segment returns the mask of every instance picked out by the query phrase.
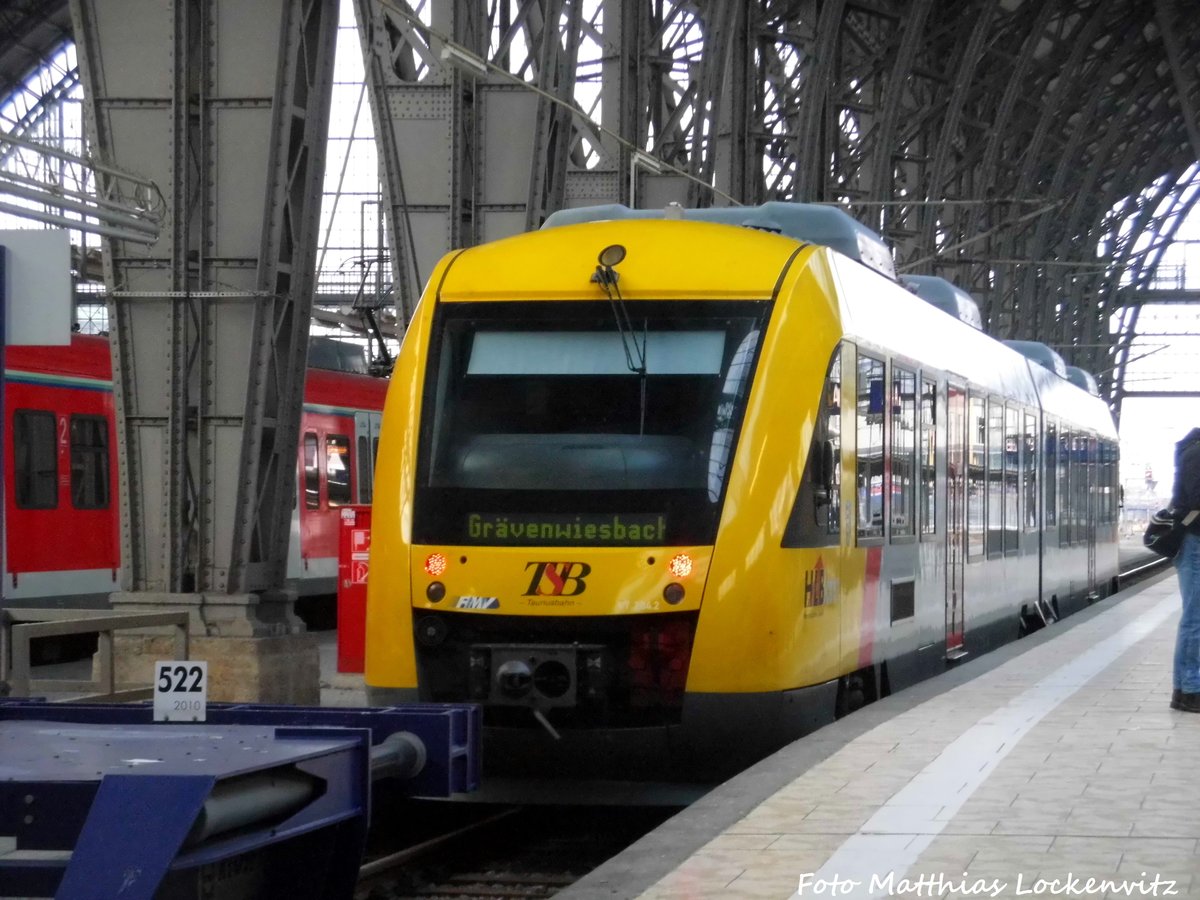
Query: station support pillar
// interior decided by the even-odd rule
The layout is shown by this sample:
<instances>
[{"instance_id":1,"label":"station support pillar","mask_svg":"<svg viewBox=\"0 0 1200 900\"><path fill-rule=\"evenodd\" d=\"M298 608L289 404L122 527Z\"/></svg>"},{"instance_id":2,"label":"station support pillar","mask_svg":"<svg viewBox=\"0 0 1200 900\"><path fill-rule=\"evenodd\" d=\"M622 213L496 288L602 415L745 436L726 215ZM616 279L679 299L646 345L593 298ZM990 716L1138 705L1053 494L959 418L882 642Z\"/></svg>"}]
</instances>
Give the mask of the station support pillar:
<instances>
[{"instance_id":1,"label":"station support pillar","mask_svg":"<svg viewBox=\"0 0 1200 900\"><path fill-rule=\"evenodd\" d=\"M114 612L159 612L169 608L189 611L189 658L208 661L209 684L208 697L215 702L247 702L317 706L320 702L320 659L316 640L294 613L294 595L288 592L270 591L259 594L176 593L128 592L111 595ZM172 659L173 639L169 634L150 629L119 633L114 639L115 680L122 685L151 683L155 661Z\"/></svg>"}]
</instances>

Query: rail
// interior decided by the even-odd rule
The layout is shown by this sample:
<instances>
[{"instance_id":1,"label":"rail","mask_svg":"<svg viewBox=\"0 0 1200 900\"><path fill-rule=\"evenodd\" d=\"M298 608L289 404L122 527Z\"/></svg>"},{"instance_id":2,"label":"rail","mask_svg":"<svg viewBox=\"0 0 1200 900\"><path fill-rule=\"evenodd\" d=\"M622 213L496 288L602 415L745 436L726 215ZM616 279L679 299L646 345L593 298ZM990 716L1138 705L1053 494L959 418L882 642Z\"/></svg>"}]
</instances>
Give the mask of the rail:
<instances>
[{"instance_id":1,"label":"rail","mask_svg":"<svg viewBox=\"0 0 1200 900\"><path fill-rule=\"evenodd\" d=\"M188 659L188 612L183 610L148 613L116 613L104 610L0 608L0 695L6 684L11 697L26 697L45 692L84 694L71 699L93 701L127 701L150 699L154 687L116 689L115 678L113 633L119 630L174 626L174 659ZM57 678L37 679L32 678L31 642L39 638L60 637L93 633L98 634L98 650L93 668L93 676L90 680Z\"/></svg>"}]
</instances>

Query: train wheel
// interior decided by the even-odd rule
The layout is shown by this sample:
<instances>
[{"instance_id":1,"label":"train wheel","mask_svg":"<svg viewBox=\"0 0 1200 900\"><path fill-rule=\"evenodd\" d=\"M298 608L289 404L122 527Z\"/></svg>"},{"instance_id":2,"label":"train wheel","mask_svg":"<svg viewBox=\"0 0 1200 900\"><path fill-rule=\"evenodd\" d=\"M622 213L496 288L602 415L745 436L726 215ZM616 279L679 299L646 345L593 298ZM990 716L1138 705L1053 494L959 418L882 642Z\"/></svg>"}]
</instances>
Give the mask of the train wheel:
<instances>
[{"instance_id":1,"label":"train wheel","mask_svg":"<svg viewBox=\"0 0 1200 900\"><path fill-rule=\"evenodd\" d=\"M1041 611L1040 605L1036 605L1031 609L1029 604L1022 604L1018 617L1018 637L1025 637L1046 626L1046 621Z\"/></svg>"},{"instance_id":2,"label":"train wheel","mask_svg":"<svg viewBox=\"0 0 1200 900\"><path fill-rule=\"evenodd\" d=\"M878 691L875 671L872 666L839 678L835 712L835 718L840 718L851 713L877 699Z\"/></svg>"}]
</instances>

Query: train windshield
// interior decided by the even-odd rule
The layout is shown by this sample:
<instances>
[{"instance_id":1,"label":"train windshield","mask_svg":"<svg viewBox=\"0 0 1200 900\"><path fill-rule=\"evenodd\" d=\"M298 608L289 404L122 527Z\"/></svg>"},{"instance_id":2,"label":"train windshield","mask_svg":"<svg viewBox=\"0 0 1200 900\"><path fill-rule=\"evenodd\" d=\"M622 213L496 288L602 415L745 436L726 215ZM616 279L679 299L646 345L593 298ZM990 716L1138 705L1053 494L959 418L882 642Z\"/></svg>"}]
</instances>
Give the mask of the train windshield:
<instances>
[{"instance_id":1,"label":"train windshield","mask_svg":"<svg viewBox=\"0 0 1200 900\"><path fill-rule=\"evenodd\" d=\"M435 318L424 397L414 526L416 542L506 545L625 545L700 544L713 542L731 459L769 307L767 302L637 302L616 311L610 303L461 303L441 305Z\"/></svg>"}]
</instances>

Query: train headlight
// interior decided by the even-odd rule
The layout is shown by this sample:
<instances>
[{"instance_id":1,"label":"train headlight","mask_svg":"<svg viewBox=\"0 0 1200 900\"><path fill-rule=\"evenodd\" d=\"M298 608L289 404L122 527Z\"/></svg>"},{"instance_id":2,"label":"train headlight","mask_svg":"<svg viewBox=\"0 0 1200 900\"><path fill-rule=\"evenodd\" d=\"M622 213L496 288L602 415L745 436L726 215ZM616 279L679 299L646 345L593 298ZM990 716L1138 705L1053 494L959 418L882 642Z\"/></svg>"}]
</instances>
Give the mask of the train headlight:
<instances>
[{"instance_id":1,"label":"train headlight","mask_svg":"<svg viewBox=\"0 0 1200 900\"><path fill-rule=\"evenodd\" d=\"M611 268L622 262L626 255L626 248L622 245L615 244L605 247L600 253L598 259L599 264L606 268Z\"/></svg>"},{"instance_id":2,"label":"train headlight","mask_svg":"<svg viewBox=\"0 0 1200 900\"><path fill-rule=\"evenodd\" d=\"M427 574L434 578L439 577L444 574L448 567L448 559L443 553L432 553L426 559L424 563L424 569Z\"/></svg>"},{"instance_id":3,"label":"train headlight","mask_svg":"<svg viewBox=\"0 0 1200 900\"><path fill-rule=\"evenodd\" d=\"M663 594L665 601L673 606L684 600L685 590L682 585L673 582L664 589Z\"/></svg>"},{"instance_id":4,"label":"train headlight","mask_svg":"<svg viewBox=\"0 0 1200 900\"><path fill-rule=\"evenodd\" d=\"M443 599L446 593L446 589L443 583L435 581L429 584L426 589L426 596L430 601L435 603Z\"/></svg>"},{"instance_id":5,"label":"train headlight","mask_svg":"<svg viewBox=\"0 0 1200 900\"><path fill-rule=\"evenodd\" d=\"M694 563L692 557L686 553L679 553L670 559L667 565L668 570L673 577L680 578L684 578L690 576L693 570Z\"/></svg>"}]
</instances>

